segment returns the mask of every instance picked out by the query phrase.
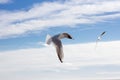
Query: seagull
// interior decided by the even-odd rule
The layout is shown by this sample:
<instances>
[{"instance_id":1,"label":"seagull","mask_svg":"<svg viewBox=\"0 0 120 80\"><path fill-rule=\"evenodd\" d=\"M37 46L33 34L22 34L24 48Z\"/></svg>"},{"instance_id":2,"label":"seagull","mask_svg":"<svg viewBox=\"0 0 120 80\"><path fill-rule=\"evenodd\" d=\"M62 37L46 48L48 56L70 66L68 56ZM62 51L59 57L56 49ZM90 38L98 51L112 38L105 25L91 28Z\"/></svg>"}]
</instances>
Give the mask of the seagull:
<instances>
[{"instance_id":1,"label":"seagull","mask_svg":"<svg viewBox=\"0 0 120 80\"><path fill-rule=\"evenodd\" d=\"M64 54L63 53L63 49L61 40L59 40L65 38L72 39L71 35L67 33L61 33L56 35L55 35L51 37L50 35L47 35L46 40L46 44L51 45L49 44L53 43L56 49L57 55L61 63L63 63L63 59L62 61Z\"/></svg>"},{"instance_id":2,"label":"seagull","mask_svg":"<svg viewBox=\"0 0 120 80\"><path fill-rule=\"evenodd\" d=\"M101 33L101 34L97 39L97 41L101 40L102 36L106 33L105 31Z\"/></svg>"},{"instance_id":3,"label":"seagull","mask_svg":"<svg viewBox=\"0 0 120 80\"><path fill-rule=\"evenodd\" d=\"M100 41L102 38L102 36L107 32L105 31L101 33L100 36L99 35L96 41L96 44L95 49L99 40Z\"/></svg>"}]
</instances>

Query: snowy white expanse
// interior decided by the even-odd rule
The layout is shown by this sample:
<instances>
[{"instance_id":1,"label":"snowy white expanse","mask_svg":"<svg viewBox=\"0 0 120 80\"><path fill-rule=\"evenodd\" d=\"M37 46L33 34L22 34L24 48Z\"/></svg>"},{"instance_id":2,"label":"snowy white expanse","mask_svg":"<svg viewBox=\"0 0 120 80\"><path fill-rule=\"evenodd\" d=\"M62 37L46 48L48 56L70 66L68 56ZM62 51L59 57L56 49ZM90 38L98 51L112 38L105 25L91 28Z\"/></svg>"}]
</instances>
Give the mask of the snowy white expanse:
<instances>
[{"instance_id":1,"label":"snowy white expanse","mask_svg":"<svg viewBox=\"0 0 120 80\"><path fill-rule=\"evenodd\" d=\"M120 79L120 41L113 41L109 42L99 42L95 51L95 43L76 44L66 45L63 46L64 50L64 63L60 63L60 62L57 57L54 47L50 46L41 48L27 49L16 50L3 52L0 52L0 80L49 80L47 79L54 80L81 80L79 79L86 80L91 80L102 79L100 80L107 79Z\"/></svg>"}]
</instances>

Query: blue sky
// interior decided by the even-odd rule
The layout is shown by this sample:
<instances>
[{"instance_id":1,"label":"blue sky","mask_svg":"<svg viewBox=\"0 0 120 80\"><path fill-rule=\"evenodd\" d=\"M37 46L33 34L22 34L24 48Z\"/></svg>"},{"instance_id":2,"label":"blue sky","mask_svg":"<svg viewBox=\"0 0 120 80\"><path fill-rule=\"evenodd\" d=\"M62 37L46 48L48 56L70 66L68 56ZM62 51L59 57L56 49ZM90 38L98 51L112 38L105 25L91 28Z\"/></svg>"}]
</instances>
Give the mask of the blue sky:
<instances>
[{"instance_id":1,"label":"blue sky","mask_svg":"<svg viewBox=\"0 0 120 80\"><path fill-rule=\"evenodd\" d=\"M78 74L81 74L82 78L85 76L93 78L100 78L98 77L106 78L104 74L108 77L113 74L112 78L117 78L116 74L118 75L120 74L119 63L120 59L119 58L120 39L119 34L120 36L120 0L100 0L102 1L96 0L27 0L23 1L17 0L0 0L0 16L1 14L0 23L0 54L2 59L1 63L4 66L0 66L1 71L3 68L4 76L5 76L10 73L15 71L17 76L22 78L29 79L23 75L19 75L19 74L24 73L24 69L27 68L29 69L27 73L27 71L25 71L25 75L28 75L32 77L31 80L34 80L35 75L40 76L38 73L41 73L43 70L43 75L47 74L52 76L57 73L56 77L60 77L59 74L60 74L65 77L61 80L68 79L67 74L73 75L73 78L76 77L76 80L80 78ZM55 53L54 51L49 54L48 55L49 50L52 51L52 49L48 47L43 46L44 41L45 43L46 35L48 34L53 35L58 34L64 32L68 32L74 39L75 40L63 39L62 41L65 46L66 50L65 51L67 56L67 52L70 53L69 49L73 48L73 54L74 52L73 59L72 54L68 55L65 60L67 62L68 60L68 63L63 64L61 68L61 66L56 59L56 55L55 58L52 53L56 54ZM93 48L94 45L97 38L103 31L106 31L106 33L103 37L99 45L97 46L99 46L98 50L94 52L92 48ZM40 60L48 60L50 62L54 64L47 64L47 62L43 62ZM49 57L47 56L52 56L53 59L46 59ZM46 67L40 69L37 66L41 67L42 66ZM1 76L0 78L6 80L6 78ZM19 66L21 66L22 71L19 70ZM65 69L69 67L72 67L72 69ZM87 69L91 74L90 76L88 72L87 74ZM74 75L69 71L73 71L75 75ZM40 56L45 57L39 59ZM18 59L23 58L23 61ZM11 74L11 76L14 77L14 74ZM44 77L43 78L44 80L48 80ZM101 53L98 55L94 53L96 53ZM33 67L29 67L26 65L29 65ZM116 54L115 55L112 53L116 52ZM112 58L113 55L116 59ZM7 68L8 70L9 71L4 70ZM34 68L37 68L39 72ZM82 74L82 71L84 71L84 74ZM93 55L95 56L91 56L90 53ZM72 58L73 61L71 61L71 59L69 58ZM79 47L83 49L76 48ZM47 53L45 54L40 54L42 53ZM56 79L57 78L53 78L53 80ZM84 59L84 58L88 58L89 59ZM89 63L90 60L91 66ZM16 66L11 66L11 65L15 65ZM30 70L31 73L29 73L29 70ZM105 62L102 60L106 60ZM6 67L6 63L7 65L8 67ZM15 79L11 78L11 80ZM61 74L64 73L64 75ZM76 53L81 53L79 54ZM107 55L110 54L109 56ZM8 60L11 59L10 61ZM31 61L32 63L29 62Z\"/></svg>"},{"instance_id":2,"label":"blue sky","mask_svg":"<svg viewBox=\"0 0 120 80\"><path fill-rule=\"evenodd\" d=\"M56 0L34 0L34 1L33 0L27 0L23 2L18 0L3 0L3 1L6 1L6 3L4 3L3 4L1 2L0 9L2 9L2 10L21 10L21 9L25 9L25 10L29 9L32 6L37 3L36 3L51 2ZM2 1L2 0L1 0ZM8 1L8 2L7 2Z\"/></svg>"},{"instance_id":3,"label":"blue sky","mask_svg":"<svg viewBox=\"0 0 120 80\"><path fill-rule=\"evenodd\" d=\"M74 24L69 25L69 23L65 24L64 23L60 25L54 25L54 22L52 22L53 24L53 26L45 25L50 27L48 27L43 29L39 29L39 27L41 27L40 23L37 23L38 29L34 30L26 30L25 32L21 33L14 33L14 31L12 35L12 32L7 34L7 35L1 37L0 40L0 51L12 50L16 49L29 48L33 48L37 47L38 48L42 46L42 45L37 44L40 42L44 42L47 34L55 35L56 34L63 32L67 32L71 34L74 38L75 39L71 42L72 41L63 40L63 43L71 43L69 44L79 43L94 42L99 34L104 31L108 31L107 32L106 36L104 36L103 41L107 41L120 40L119 36L118 38L120 32L119 31L120 27L119 26L119 20L120 22L119 16L117 17L115 16L120 14L119 11L119 9L114 11L114 10L103 11L103 13L100 8L100 10L101 12L94 10L97 12L88 14L87 12L82 14L83 13L78 12L79 13L81 14L76 17L82 16L81 17L81 19L88 18L88 19L94 17L107 17L107 18L96 21L98 20L96 20L92 22L91 23L92 19L89 20L91 21L72 23ZM15 20L11 21L8 20L8 23L2 23L3 22L8 19L9 17L14 19L12 15L12 11L13 13L14 11L13 15L19 16L19 15L27 14L31 14L30 11L32 12L32 7L34 11L35 7L36 6L47 9L48 8L44 7L50 5L50 7L52 3L62 6L61 4L63 3L63 6L70 2L69 0L68 1L64 1L46 0L30 0L32 1L27 0L23 2L16 0L6 0L6 3L2 3L2 0L0 5L1 15L4 13L5 13L3 16L8 13L8 18L4 17L2 18L5 18L5 20L4 19L2 20L1 24L3 24L1 27L2 28L6 26L4 24L10 24L10 26L12 26L17 24L19 25L24 24L26 23L23 23L28 21L28 25L30 20L37 20L38 18L38 21L46 17L48 17L48 21L49 19L49 15L43 16L41 19L40 17L42 14L39 15L40 12L38 12L38 15L34 15L33 17L28 16L28 18L23 19L23 17L20 21L19 17ZM61 8L61 12L56 9L55 11L56 11L55 15L64 15L62 10ZM77 7L82 6L83 3L85 6L84 0L83 2L82 0L80 5L77 4L77 0L75 4L79 6ZM88 5L91 3L90 1L85 1L87 6ZM2 30L1 33L6 34L6 31ZM92 3L96 5L97 1L97 0L93 2ZM48 14L49 12L49 7L48 9ZM52 17L52 12L50 14ZM69 15L73 16L73 14L68 15L71 16ZM44 3L45 4L47 5L44 6ZM114 1L117 2L117 1L118 0ZM34 26L32 23L31 26L33 25ZM102 0L105 1L107 0ZM117 5L115 8L116 9ZM47 10L46 13L47 15ZM16 28L17 30L17 25ZM23 25L22 27L24 27ZM78 2L79 4L79 1ZM77 10L76 12L77 13ZM21 13L22 12L24 13ZM117 18L114 18L115 17ZM59 24L59 21L58 22ZM9 28L9 25L8 26Z\"/></svg>"},{"instance_id":4,"label":"blue sky","mask_svg":"<svg viewBox=\"0 0 120 80\"><path fill-rule=\"evenodd\" d=\"M53 27L55 28L50 28L46 30L34 32L32 33L28 33L28 34L24 36L25 35L20 35L15 37L11 37L6 39L7 38L3 39L0 39L1 49L0 49L1 51L10 50L18 49L27 48L36 48L45 47L42 45L37 43L41 42L45 42L46 35L48 34L53 35L58 34L62 32L67 32L73 36L74 40L70 41L71 40L65 40L67 39L62 40L64 44L71 44L82 43L95 42L97 37L104 31L106 31L107 32L102 40L103 41L113 41L120 40L119 36L118 38L120 32L119 31L119 22L106 22L104 23L88 25L80 25L74 28L64 27L57 28ZM83 27L78 27L80 26L85 26ZM96 27L97 25L97 29ZM84 28L85 27L87 28ZM89 27L91 28L88 28Z\"/></svg>"}]
</instances>

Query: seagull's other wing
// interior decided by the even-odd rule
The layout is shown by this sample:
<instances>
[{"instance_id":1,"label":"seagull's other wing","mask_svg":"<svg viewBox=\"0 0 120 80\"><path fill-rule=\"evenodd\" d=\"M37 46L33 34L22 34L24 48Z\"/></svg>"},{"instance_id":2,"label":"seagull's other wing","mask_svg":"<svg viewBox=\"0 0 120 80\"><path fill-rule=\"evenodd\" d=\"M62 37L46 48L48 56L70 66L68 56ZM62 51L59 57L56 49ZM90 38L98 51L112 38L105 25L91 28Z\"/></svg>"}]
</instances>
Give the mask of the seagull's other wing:
<instances>
[{"instance_id":1,"label":"seagull's other wing","mask_svg":"<svg viewBox=\"0 0 120 80\"><path fill-rule=\"evenodd\" d=\"M95 50L96 50L97 45L100 40L101 40L101 36L99 36L96 41Z\"/></svg>"},{"instance_id":2,"label":"seagull's other wing","mask_svg":"<svg viewBox=\"0 0 120 80\"><path fill-rule=\"evenodd\" d=\"M55 46L58 57L61 63L63 63L63 61L62 60L64 56L63 52L62 45L61 41L58 39L54 40L53 41L53 42Z\"/></svg>"}]
</instances>

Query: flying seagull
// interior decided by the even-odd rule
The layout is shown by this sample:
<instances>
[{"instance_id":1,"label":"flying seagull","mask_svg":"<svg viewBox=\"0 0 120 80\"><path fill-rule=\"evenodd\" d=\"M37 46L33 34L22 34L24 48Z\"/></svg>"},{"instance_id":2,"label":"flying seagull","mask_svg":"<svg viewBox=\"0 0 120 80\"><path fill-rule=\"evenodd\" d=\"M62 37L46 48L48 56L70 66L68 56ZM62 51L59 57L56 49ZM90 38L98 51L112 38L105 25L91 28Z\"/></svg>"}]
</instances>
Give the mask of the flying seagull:
<instances>
[{"instance_id":1,"label":"flying seagull","mask_svg":"<svg viewBox=\"0 0 120 80\"><path fill-rule=\"evenodd\" d=\"M107 32L105 31L101 33L100 36L99 35L96 41L96 44L95 49L97 46L98 40L99 42L102 38L102 36Z\"/></svg>"},{"instance_id":2,"label":"flying seagull","mask_svg":"<svg viewBox=\"0 0 120 80\"><path fill-rule=\"evenodd\" d=\"M97 39L97 41L101 40L102 36L106 33L105 31L101 33L101 34Z\"/></svg>"},{"instance_id":3,"label":"flying seagull","mask_svg":"<svg viewBox=\"0 0 120 80\"><path fill-rule=\"evenodd\" d=\"M71 35L70 35L67 33L62 33L55 35L51 37L50 35L47 35L46 40L46 44L51 45L49 44L53 43L56 49L57 55L61 63L63 63L62 58L63 60L64 53L63 55L62 43L60 39L66 38L71 39L72 39Z\"/></svg>"}]
</instances>

